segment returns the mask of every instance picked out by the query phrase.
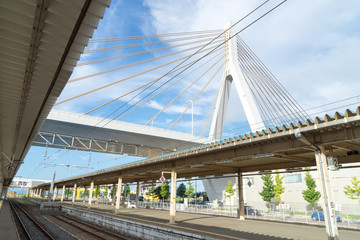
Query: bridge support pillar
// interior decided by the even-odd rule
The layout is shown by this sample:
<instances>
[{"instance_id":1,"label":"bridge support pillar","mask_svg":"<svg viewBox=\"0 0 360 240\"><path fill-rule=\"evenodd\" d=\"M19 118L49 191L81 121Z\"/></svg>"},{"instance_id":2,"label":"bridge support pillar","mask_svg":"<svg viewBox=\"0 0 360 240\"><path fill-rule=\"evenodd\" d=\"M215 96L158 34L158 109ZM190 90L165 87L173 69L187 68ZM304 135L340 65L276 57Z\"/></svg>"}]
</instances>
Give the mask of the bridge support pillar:
<instances>
[{"instance_id":1,"label":"bridge support pillar","mask_svg":"<svg viewBox=\"0 0 360 240\"><path fill-rule=\"evenodd\" d=\"M138 204L139 194L139 182L137 179L136 192L136 208L138 208Z\"/></svg>"},{"instance_id":2,"label":"bridge support pillar","mask_svg":"<svg viewBox=\"0 0 360 240\"><path fill-rule=\"evenodd\" d=\"M122 178L120 175L118 178L118 184L116 192L116 204L115 209L118 210L120 209L121 192L122 188ZM126 193L126 190L125 191Z\"/></svg>"},{"instance_id":3,"label":"bridge support pillar","mask_svg":"<svg viewBox=\"0 0 360 240\"><path fill-rule=\"evenodd\" d=\"M111 205L114 206L115 200L115 196L116 192L115 188L115 184L113 184L112 189L113 193L112 194L112 201Z\"/></svg>"},{"instance_id":4,"label":"bridge support pillar","mask_svg":"<svg viewBox=\"0 0 360 240\"><path fill-rule=\"evenodd\" d=\"M339 236L338 231L335 220L335 208L334 210L335 205L333 201L332 190L331 188L329 175L328 171L327 160L324 147L320 147L318 151L315 154L317 169L318 174L319 178L323 209L324 215L327 234L329 240L338 240Z\"/></svg>"},{"instance_id":5,"label":"bridge support pillar","mask_svg":"<svg viewBox=\"0 0 360 240\"><path fill-rule=\"evenodd\" d=\"M39 198L43 199L42 198L42 188L40 188L39 191Z\"/></svg>"},{"instance_id":6,"label":"bridge support pillar","mask_svg":"<svg viewBox=\"0 0 360 240\"><path fill-rule=\"evenodd\" d=\"M55 186L53 194L53 201L55 202L57 195L57 190L58 192L57 187L58 186Z\"/></svg>"},{"instance_id":7,"label":"bridge support pillar","mask_svg":"<svg viewBox=\"0 0 360 240\"><path fill-rule=\"evenodd\" d=\"M240 172L238 172L237 179L237 185L238 199L239 213L238 218L239 216L239 220L245 220L244 207L243 189L243 180L242 173Z\"/></svg>"},{"instance_id":8,"label":"bridge support pillar","mask_svg":"<svg viewBox=\"0 0 360 240\"><path fill-rule=\"evenodd\" d=\"M175 169L172 169L171 174L171 191L170 208L170 223L173 224L175 223L176 211L176 195L177 177L177 173Z\"/></svg>"},{"instance_id":9,"label":"bridge support pillar","mask_svg":"<svg viewBox=\"0 0 360 240\"><path fill-rule=\"evenodd\" d=\"M92 180L90 186L89 198L88 203L90 206L92 203L92 195L94 187L94 180Z\"/></svg>"},{"instance_id":10,"label":"bridge support pillar","mask_svg":"<svg viewBox=\"0 0 360 240\"><path fill-rule=\"evenodd\" d=\"M77 185L75 182L74 187L72 199L72 203L73 205L76 199L77 191Z\"/></svg>"},{"instance_id":11,"label":"bridge support pillar","mask_svg":"<svg viewBox=\"0 0 360 240\"><path fill-rule=\"evenodd\" d=\"M64 197L65 193L65 185L63 185L62 191L61 200L59 201L63 202Z\"/></svg>"}]
</instances>

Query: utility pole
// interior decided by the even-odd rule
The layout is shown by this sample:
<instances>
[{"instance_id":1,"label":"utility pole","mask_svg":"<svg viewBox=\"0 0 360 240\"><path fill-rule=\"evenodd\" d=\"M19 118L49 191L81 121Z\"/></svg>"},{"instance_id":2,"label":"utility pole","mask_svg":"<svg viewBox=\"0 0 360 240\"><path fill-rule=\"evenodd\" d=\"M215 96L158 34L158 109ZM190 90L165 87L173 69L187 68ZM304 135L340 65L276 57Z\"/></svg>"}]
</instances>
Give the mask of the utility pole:
<instances>
[{"instance_id":1,"label":"utility pole","mask_svg":"<svg viewBox=\"0 0 360 240\"><path fill-rule=\"evenodd\" d=\"M50 186L48 197L48 202L51 202L51 199L53 192L54 185L55 177L56 172L54 170L53 174L53 178Z\"/></svg>"}]
</instances>

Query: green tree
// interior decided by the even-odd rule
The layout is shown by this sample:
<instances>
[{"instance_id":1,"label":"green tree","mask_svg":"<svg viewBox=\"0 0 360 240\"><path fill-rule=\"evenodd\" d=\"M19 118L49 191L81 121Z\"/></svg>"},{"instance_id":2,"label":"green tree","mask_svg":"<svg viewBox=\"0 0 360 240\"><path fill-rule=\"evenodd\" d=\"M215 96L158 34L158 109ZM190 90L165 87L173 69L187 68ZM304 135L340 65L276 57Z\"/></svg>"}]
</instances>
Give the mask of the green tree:
<instances>
[{"instance_id":1,"label":"green tree","mask_svg":"<svg viewBox=\"0 0 360 240\"><path fill-rule=\"evenodd\" d=\"M154 191L154 196L158 197L156 198L161 198L161 193L160 195L161 191L161 186L159 186L155 188Z\"/></svg>"},{"instance_id":2,"label":"green tree","mask_svg":"<svg viewBox=\"0 0 360 240\"><path fill-rule=\"evenodd\" d=\"M307 187L307 189L303 191L302 190L302 194L304 199L305 200L310 203L310 204L313 208L313 211L315 207L315 203L320 199L321 195L319 191L316 191L316 183L309 172L306 172L305 176L305 180Z\"/></svg>"},{"instance_id":3,"label":"green tree","mask_svg":"<svg viewBox=\"0 0 360 240\"><path fill-rule=\"evenodd\" d=\"M273 180L271 175L269 174L264 174L266 175L262 175L261 177L263 181L263 188L261 192L258 193L262 196L262 199L270 205L271 200L275 197L274 186Z\"/></svg>"},{"instance_id":4,"label":"green tree","mask_svg":"<svg viewBox=\"0 0 360 240\"><path fill-rule=\"evenodd\" d=\"M162 184L161 188L160 195L162 199L168 199L170 195L170 190L169 192L170 187L168 183L166 182Z\"/></svg>"},{"instance_id":5,"label":"green tree","mask_svg":"<svg viewBox=\"0 0 360 240\"><path fill-rule=\"evenodd\" d=\"M186 187L184 183L181 183L177 189L177 193L176 191L178 197L183 198L185 197Z\"/></svg>"},{"instance_id":6,"label":"green tree","mask_svg":"<svg viewBox=\"0 0 360 240\"><path fill-rule=\"evenodd\" d=\"M108 192L109 188L106 184L104 194L105 197L109 197L108 196L109 190Z\"/></svg>"},{"instance_id":7,"label":"green tree","mask_svg":"<svg viewBox=\"0 0 360 240\"><path fill-rule=\"evenodd\" d=\"M194 195L194 189L192 185L192 183L189 179L187 183L188 184L188 188L186 189L185 196L189 198L193 197Z\"/></svg>"},{"instance_id":8,"label":"green tree","mask_svg":"<svg viewBox=\"0 0 360 240\"><path fill-rule=\"evenodd\" d=\"M114 192L116 188L116 184L115 187L111 187L110 190L110 196L112 197Z\"/></svg>"},{"instance_id":9,"label":"green tree","mask_svg":"<svg viewBox=\"0 0 360 240\"><path fill-rule=\"evenodd\" d=\"M126 195L124 196L128 196L129 193L130 195L130 187L127 183L126 185Z\"/></svg>"},{"instance_id":10,"label":"green tree","mask_svg":"<svg viewBox=\"0 0 360 240\"><path fill-rule=\"evenodd\" d=\"M348 185L344 187L344 192L348 197L350 199L357 199L359 207L360 207L360 180L357 179L357 177L353 177L351 183L351 185Z\"/></svg>"},{"instance_id":11,"label":"green tree","mask_svg":"<svg viewBox=\"0 0 360 240\"><path fill-rule=\"evenodd\" d=\"M231 202L231 198L234 194L235 195L236 190L233 188L232 184L233 183L229 180L227 184L227 188L226 186L224 195L225 197L226 198L230 200L230 205L232 205Z\"/></svg>"},{"instance_id":12,"label":"green tree","mask_svg":"<svg viewBox=\"0 0 360 240\"><path fill-rule=\"evenodd\" d=\"M151 196L155 194L155 189L156 188L153 187L149 188L145 194L146 195Z\"/></svg>"},{"instance_id":13,"label":"green tree","mask_svg":"<svg viewBox=\"0 0 360 240\"><path fill-rule=\"evenodd\" d=\"M284 185L283 187L283 182L284 176L280 177L281 176L277 173L275 176L275 187L274 185L275 198L278 202L279 204L281 201L281 194L283 194L285 189Z\"/></svg>"},{"instance_id":14,"label":"green tree","mask_svg":"<svg viewBox=\"0 0 360 240\"><path fill-rule=\"evenodd\" d=\"M73 191L74 190L66 189L65 191L65 195L68 196L72 195Z\"/></svg>"}]
</instances>

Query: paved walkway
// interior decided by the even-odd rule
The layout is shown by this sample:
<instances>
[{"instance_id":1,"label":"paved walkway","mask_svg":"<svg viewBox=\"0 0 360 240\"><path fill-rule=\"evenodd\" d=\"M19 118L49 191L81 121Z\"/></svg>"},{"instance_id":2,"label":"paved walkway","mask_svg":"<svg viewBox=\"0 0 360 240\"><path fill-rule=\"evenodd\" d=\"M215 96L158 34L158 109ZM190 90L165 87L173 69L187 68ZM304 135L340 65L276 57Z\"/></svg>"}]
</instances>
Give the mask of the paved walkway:
<instances>
[{"instance_id":1,"label":"paved walkway","mask_svg":"<svg viewBox=\"0 0 360 240\"><path fill-rule=\"evenodd\" d=\"M292 239L308 239L310 240L327 239L326 231L324 227L314 226L299 224L293 224L256 220L251 220L241 221L235 218L190 213L180 212L176 212L176 224L169 224L169 211L146 209L134 209L122 208L115 214L114 206L93 204L89 210L106 214L115 215L121 218L147 224L175 229L181 231L189 232L207 236L220 239L258 239L269 240ZM339 229L340 240L349 240L360 239L360 231ZM88 209L88 205L78 201L74 206L86 208ZM69 207L71 204L67 204Z\"/></svg>"},{"instance_id":2,"label":"paved walkway","mask_svg":"<svg viewBox=\"0 0 360 240\"><path fill-rule=\"evenodd\" d=\"M0 239L4 239L11 240L19 239L14 221L12 216L11 215L11 211L9 203L7 200L0 200Z\"/></svg>"}]
</instances>

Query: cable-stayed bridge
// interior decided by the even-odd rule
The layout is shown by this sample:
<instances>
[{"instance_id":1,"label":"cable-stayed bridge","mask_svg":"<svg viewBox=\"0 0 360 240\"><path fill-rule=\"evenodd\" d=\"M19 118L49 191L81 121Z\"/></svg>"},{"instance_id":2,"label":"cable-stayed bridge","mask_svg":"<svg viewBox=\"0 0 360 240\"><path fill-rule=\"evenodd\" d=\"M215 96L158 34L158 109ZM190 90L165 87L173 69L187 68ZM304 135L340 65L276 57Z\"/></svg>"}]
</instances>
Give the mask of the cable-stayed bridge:
<instances>
[{"instance_id":1,"label":"cable-stayed bridge","mask_svg":"<svg viewBox=\"0 0 360 240\"><path fill-rule=\"evenodd\" d=\"M355 156L347 156L348 152L355 153L359 146L359 112L346 111L344 115L336 114L332 117L325 115L324 120L317 118L311 122L303 109L254 53L239 35L244 30L276 7L264 14L247 26L234 30L240 20L234 24L229 24L223 29L90 40L92 47L83 51L109 2L96 0L80 2L72 5L51 1L2 3L1 7L11 11L4 11L4 29L1 34L0 45L4 47L1 67L0 114L1 139L0 143L1 185L9 186L34 139L36 144L89 151L109 152L142 156L160 155L139 164L121 167L111 172L111 176L104 176L107 172L61 182L63 186L71 184L87 184L93 187L95 179L98 184L110 184L118 180L118 196L120 196L122 181L151 180L163 169L171 173L172 191L170 221L175 222L175 194L177 173L182 177L203 176L218 173L237 173L240 215L244 218L241 193L242 173L259 169L268 170L289 166L294 167L317 166L329 229L334 230L329 209L331 198L327 172L326 155L337 157L345 163L359 161ZM227 113L237 111L242 107L231 99L231 85L234 85L252 134L222 141ZM75 106L79 115L71 114L55 117L55 112L45 119L67 81L67 87L55 106L70 109ZM195 118L203 124L195 124L191 131L196 132L196 136L177 133L190 125L188 110L193 110L196 104ZM78 64L74 76L68 81L69 76L82 52L86 54ZM120 119L130 121L136 119L145 126L119 123ZM176 131L165 131L148 127L155 122L163 128ZM201 144L191 149L184 145ZM177 118L169 115L172 111L178 113ZM179 107L183 102L191 102L185 107ZM144 170L152 164L151 173ZM101 118L83 116L95 114ZM202 144L210 139L214 144ZM38 132L44 122L42 131Z\"/></svg>"},{"instance_id":2,"label":"cable-stayed bridge","mask_svg":"<svg viewBox=\"0 0 360 240\"><path fill-rule=\"evenodd\" d=\"M90 106L87 102L93 96L100 96L100 101L92 101L91 108L82 112L84 116L100 112L107 120L101 120L97 123L96 128L105 127L113 121L118 120L141 113L141 119L145 119L148 115L153 114L150 119L144 121L145 127L154 121L163 122L167 118L166 124L161 124L162 128L174 129L185 115L189 116L189 109L193 110L195 104L201 113L207 111L207 114L195 114L195 118L200 118L203 125L197 125L194 129L198 136L209 135L209 139L214 140L221 139L226 118L226 113L229 105L232 111L239 111L243 108L251 130L254 132L292 122L304 121L308 118L307 114L241 38L237 34L234 30L234 24L228 24L224 30L213 30L116 38L91 40L90 43L124 43L119 45L85 50L85 54L92 54L127 49L130 53L101 58L90 55L85 58L94 60L83 61L77 64L78 68L94 64L106 63L136 56L136 60L129 60L130 63L112 68L104 68L100 71L71 78L68 83L69 90L74 83L83 86L75 95L66 98L62 97L54 106L58 107L75 102L83 101L84 108ZM101 76L106 76L111 73L124 76L121 71L133 72L134 67L147 70L104 84L96 80ZM231 102L230 95L232 83L236 88L236 93L241 101L242 108L238 103ZM168 113L173 106L179 113L177 118ZM107 92L118 91L122 93L115 97L113 93L107 98ZM96 88L87 89L86 84L89 80L91 87L96 83ZM158 112L153 115L154 109L150 107L157 103ZM93 107L95 102L105 101L102 99L112 99ZM121 142L133 143L130 136L129 141L121 137ZM186 107L178 107L182 102L189 102ZM199 142L205 142L199 136ZM163 147L171 150L175 147ZM183 124L190 124L186 120ZM153 74L159 77L154 79ZM139 144L136 140L133 144Z\"/></svg>"}]
</instances>

